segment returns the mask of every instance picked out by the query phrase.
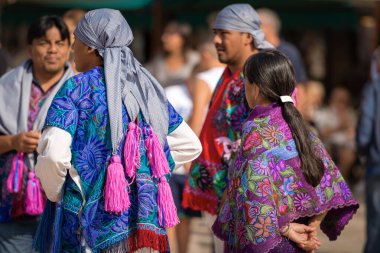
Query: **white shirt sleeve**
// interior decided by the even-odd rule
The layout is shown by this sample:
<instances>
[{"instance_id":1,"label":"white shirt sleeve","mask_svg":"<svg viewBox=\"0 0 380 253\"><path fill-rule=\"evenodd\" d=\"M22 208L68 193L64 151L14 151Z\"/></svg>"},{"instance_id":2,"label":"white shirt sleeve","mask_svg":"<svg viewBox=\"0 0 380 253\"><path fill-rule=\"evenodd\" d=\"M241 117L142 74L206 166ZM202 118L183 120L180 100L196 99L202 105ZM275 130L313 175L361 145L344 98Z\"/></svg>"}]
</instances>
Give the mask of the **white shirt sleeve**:
<instances>
[{"instance_id":1,"label":"white shirt sleeve","mask_svg":"<svg viewBox=\"0 0 380 253\"><path fill-rule=\"evenodd\" d=\"M35 168L36 174L40 181L48 199L51 201L56 202L60 200L62 188L66 177L67 171L71 169L71 148L72 137L68 132L56 127L48 127L43 132L37 150L39 154Z\"/></svg>"},{"instance_id":2,"label":"white shirt sleeve","mask_svg":"<svg viewBox=\"0 0 380 253\"><path fill-rule=\"evenodd\" d=\"M172 157L175 163L175 169L179 167L184 164L192 161L198 157L202 151L202 147L200 142L197 136L185 122L182 122L174 131L167 136L167 139L171 154Z\"/></svg>"}]
</instances>

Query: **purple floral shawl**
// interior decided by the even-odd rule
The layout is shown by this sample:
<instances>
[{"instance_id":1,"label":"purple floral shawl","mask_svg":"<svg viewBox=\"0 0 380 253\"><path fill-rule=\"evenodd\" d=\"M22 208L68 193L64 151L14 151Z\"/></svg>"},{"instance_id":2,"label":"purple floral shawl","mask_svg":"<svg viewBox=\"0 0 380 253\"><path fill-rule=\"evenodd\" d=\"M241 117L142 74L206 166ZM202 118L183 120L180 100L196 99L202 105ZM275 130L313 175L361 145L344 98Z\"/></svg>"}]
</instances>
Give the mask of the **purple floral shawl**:
<instances>
[{"instance_id":1,"label":"purple floral shawl","mask_svg":"<svg viewBox=\"0 0 380 253\"><path fill-rule=\"evenodd\" d=\"M325 172L320 184L315 188L306 182L300 167L300 161L292 134L282 115L281 106L276 103L269 106L256 106L243 126L242 143L233 168L229 170L228 198L221 207L216 221L213 227L214 233L226 242L229 251L238 252L277 252L279 247L283 247L282 239L279 230L291 222L307 219L321 213L328 212L321 224L321 229L331 240L335 240L356 211L359 206L336 166L320 141L315 135L310 134L313 144L313 148L321 158L324 164Z\"/></svg>"}]
</instances>

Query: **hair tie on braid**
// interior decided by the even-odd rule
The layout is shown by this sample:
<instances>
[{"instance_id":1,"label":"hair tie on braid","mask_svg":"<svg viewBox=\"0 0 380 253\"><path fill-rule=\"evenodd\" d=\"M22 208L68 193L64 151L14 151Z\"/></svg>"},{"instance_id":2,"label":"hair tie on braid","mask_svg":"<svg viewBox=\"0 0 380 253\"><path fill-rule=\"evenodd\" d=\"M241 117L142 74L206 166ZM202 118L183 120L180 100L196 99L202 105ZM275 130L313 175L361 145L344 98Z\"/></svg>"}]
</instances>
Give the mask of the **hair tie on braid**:
<instances>
[{"instance_id":1,"label":"hair tie on braid","mask_svg":"<svg viewBox=\"0 0 380 253\"><path fill-rule=\"evenodd\" d=\"M289 102L294 104L294 103L293 99L289 96L280 96L281 101L282 103L286 103Z\"/></svg>"}]
</instances>

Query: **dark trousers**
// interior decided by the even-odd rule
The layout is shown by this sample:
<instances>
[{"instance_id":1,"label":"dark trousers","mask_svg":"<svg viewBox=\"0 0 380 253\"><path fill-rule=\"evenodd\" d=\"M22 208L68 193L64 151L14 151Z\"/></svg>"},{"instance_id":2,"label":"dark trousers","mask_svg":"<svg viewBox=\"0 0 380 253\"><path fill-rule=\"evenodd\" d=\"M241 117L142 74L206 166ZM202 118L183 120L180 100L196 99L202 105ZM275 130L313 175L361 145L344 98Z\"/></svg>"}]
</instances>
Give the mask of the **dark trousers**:
<instances>
[{"instance_id":1,"label":"dark trousers","mask_svg":"<svg viewBox=\"0 0 380 253\"><path fill-rule=\"evenodd\" d=\"M34 235L36 231L38 224L37 219L31 219L29 220L22 220L18 221L4 222L0 223L0 253L32 253L32 246Z\"/></svg>"},{"instance_id":2,"label":"dark trousers","mask_svg":"<svg viewBox=\"0 0 380 253\"><path fill-rule=\"evenodd\" d=\"M365 253L380 253L380 175L375 176L371 176L366 178L366 189L367 217L367 241L365 247Z\"/></svg>"}]
</instances>

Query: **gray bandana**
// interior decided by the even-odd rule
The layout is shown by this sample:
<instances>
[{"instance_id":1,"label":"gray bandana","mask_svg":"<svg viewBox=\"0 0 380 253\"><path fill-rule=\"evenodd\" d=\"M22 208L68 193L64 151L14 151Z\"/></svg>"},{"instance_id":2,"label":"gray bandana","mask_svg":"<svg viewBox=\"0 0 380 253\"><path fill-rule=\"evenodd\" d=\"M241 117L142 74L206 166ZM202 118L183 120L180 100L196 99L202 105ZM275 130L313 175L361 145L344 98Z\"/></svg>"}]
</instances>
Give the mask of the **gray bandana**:
<instances>
[{"instance_id":1,"label":"gray bandana","mask_svg":"<svg viewBox=\"0 0 380 253\"><path fill-rule=\"evenodd\" d=\"M168 114L167 99L163 89L157 81L134 57L131 51L128 47L133 40L133 34L127 22L119 11L110 9L97 9L87 13L79 23L74 33L79 40L90 47L97 49L104 61L108 110L110 121L113 152L115 155L119 142L123 135L122 118L122 104L123 102L131 120L134 122L140 110L147 123L151 125L159 138L162 146L165 142L168 129Z\"/></svg>"},{"instance_id":2,"label":"gray bandana","mask_svg":"<svg viewBox=\"0 0 380 253\"><path fill-rule=\"evenodd\" d=\"M230 30L249 33L253 36L254 40L254 44L255 48L259 49L263 49L274 48L271 44L264 39L264 34L260 28L261 22L259 17L256 11L248 4L233 4L226 7L218 13L214 25L213 29L221 29Z\"/></svg>"}]
</instances>

